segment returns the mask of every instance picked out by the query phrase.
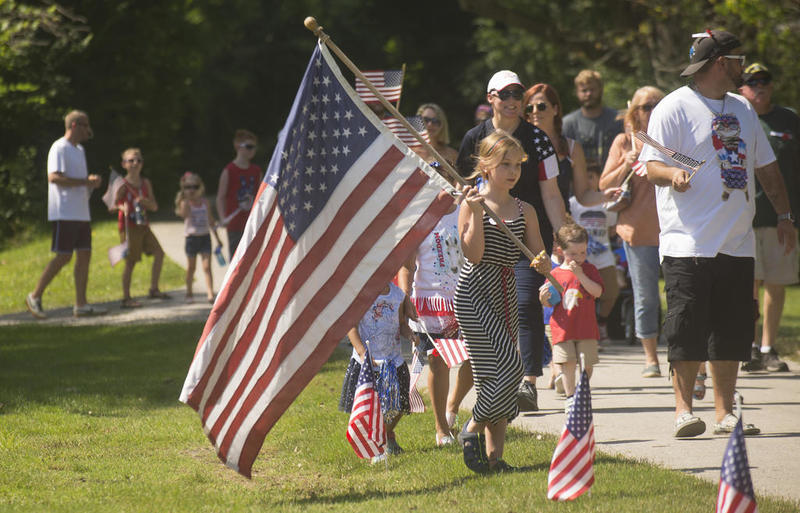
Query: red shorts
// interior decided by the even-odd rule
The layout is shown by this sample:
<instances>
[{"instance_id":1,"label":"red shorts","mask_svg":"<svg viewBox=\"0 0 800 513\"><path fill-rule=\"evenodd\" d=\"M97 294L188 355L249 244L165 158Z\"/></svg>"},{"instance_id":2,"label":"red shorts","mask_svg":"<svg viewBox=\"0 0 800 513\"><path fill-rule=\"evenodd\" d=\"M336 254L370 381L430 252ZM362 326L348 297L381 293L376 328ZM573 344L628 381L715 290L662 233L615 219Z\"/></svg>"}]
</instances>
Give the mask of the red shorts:
<instances>
[{"instance_id":1,"label":"red shorts","mask_svg":"<svg viewBox=\"0 0 800 513\"><path fill-rule=\"evenodd\" d=\"M76 221L58 220L53 222L53 229L52 236L51 251L57 253L73 253L73 251L91 251L91 227L89 221Z\"/></svg>"}]
</instances>

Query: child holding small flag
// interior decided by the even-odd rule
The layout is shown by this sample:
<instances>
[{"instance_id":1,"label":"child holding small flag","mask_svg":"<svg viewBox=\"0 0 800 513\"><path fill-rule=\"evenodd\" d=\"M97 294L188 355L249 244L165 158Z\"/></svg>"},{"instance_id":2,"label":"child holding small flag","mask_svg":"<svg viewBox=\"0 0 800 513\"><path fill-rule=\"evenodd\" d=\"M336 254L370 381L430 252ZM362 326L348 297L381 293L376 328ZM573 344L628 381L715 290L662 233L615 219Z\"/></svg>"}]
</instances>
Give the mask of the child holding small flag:
<instances>
[{"instance_id":1,"label":"child holding small flag","mask_svg":"<svg viewBox=\"0 0 800 513\"><path fill-rule=\"evenodd\" d=\"M563 255L563 263L552 271L552 275L562 286L564 290L560 301L553 306L553 312L550 319L551 341L553 348L553 359L557 372L561 375L565 393L567 397L565 407L567 413L573 401L576 381L575 374L578 358L582 352L585 356L585 367L588 377L591 377L592 366L598 362L598 339L599 333L595 310L595 300L603 293L603 281L596 267L587 261L588 232L569 217L567 222L557 231L555 241L559 252ZM551 292L549 287L541 287L540 298L544 306L551 306Z\"/></svg>"},{"instance_id":2,"label":"child holding small flag","mask_svg":"<svg viewBox=\"0 0 800 513\"><path fill-rule=\"evenodd\" d=\"M511 196L510 192L520 179L522 163L526 156L520 142L505 131L497 130L481 141L478 147L476 171L471 178L483 177L484 184L480 191L473 188L464 188L464 206L460 209L458 226L462 248L466 261L460 272L454 300L456 317L465 339L472 366L477 397L471 419L465 423L458 437L463 449L464 462L469 469L478 473L510 471L514 469L502 459L507 423L518 415L517 389L523 376L523 367L518 348L519 318L514 267L520 256L520 250L512 240L497 227L492 219L484 213L483 202L501 217L511 232L536 255L545 250L535 209L529 204ZM537 272L550 272L550 263L548 258L535 260Z\"/></svg>"},{"instance_id":3,"label":"child holding small flag","mask_svg":"<svg viewBox=\"0 0 800 513\"><path fill-rule=\"evenodd\" d=\"M408 314L415 318L413 306L403 291L390 281L380 293L357 326L348 331L348 337L353 347L353 353L345 375L339 405L339 410L350 413L353 407L353 401L362 365L371 364L377 367L377 386L380 397L381 409L385 420L387 441L386 454L399 454L404 451L397 443L394 430L403 414L410 413L409 395L410 381L409 369L402 356L401 336L415 339L407 323ZM372 362L364 362L364 356L367 352L368 347ZM374 457L381 460L384 454Z\"/></svg>"}]
</instances>

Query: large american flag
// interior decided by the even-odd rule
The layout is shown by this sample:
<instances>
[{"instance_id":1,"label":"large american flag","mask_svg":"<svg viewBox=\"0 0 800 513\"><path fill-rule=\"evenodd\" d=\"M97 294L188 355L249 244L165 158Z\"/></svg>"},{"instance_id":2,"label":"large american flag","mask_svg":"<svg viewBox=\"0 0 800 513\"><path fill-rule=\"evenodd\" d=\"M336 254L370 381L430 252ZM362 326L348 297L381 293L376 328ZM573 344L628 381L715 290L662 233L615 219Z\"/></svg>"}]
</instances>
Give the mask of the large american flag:
<instances>
[{"instance_id":1,"label":"large american flag","mask_svg":"<svg viewBox=\"0 0 800 513\"><path fill-rule=\"evenodd\" d=\"M375 386L375 374L372 368L372 360L368 348L364 357L364 361L359 374L346 436L359 458L370 458L383 453L386 442L386 434L383 416L381 411L379 395Z\"/></svg>"},{"instance_id":2,"label":"large american flag","mask_svg":"<svg viewBox=\"0 0 800 513\"><path fill-rule=\"evenodd\" d=\"M363 71L362 73L366 79L370 81L375 88L390 102L399 100L401 96L403 78L403 74L402 70L375 70L371 71ZM366 103L379 103L378 99L366 85L357 77L355 81L357 95Z\"/></svg>"},{"instance_id":3,"label":"large american flag","mask_svg":"<svg viewBox=\"0 0 800 513\"><path fill-rule=\"evenodd\" d=\"M745 444L742 422L740 417L736 426L730 437L723 458L716 509L716 513L754 513L758 511L752 484Z\"/></svg>"},{"instance_id":4,"label":"large american flag","mask_svg":"<svg viewBox=\"0 0 800 513\"><path fill-rule=\"evenodd\" d=\"M200 339L179 399L198 411L204 429L222 461L247 477L267 433L329 357L349 329L356 325L381 290L454 202L443 189L452 191L448 183L393 136L348 85L326 47L319 43L311 58L247 222L243 238L229 266L223 284Z\"/></svg>"},{"instance_id":5,"label":"large american flag","mask_svg":"<svg viewBox=\"0 0 800 513\"><path fill-rule=\"evenodd\" d=\"M593 465L595 452L593 421L589 382L587 373L583 369L574 397L574 403L568 414L566 423L554 453L548 476L548 499L555 500L574 500L590 488L594 481Z\"/></svg>"}]
</instances>

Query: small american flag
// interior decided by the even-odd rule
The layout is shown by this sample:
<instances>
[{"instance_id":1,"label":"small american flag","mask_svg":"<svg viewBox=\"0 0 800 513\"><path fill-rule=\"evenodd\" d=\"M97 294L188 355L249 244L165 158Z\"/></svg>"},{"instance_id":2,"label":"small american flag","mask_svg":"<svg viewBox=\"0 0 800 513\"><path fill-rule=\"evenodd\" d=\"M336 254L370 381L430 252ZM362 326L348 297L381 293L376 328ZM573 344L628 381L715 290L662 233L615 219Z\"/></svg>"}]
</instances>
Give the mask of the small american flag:
<instances>
[{"instance_id":1,"label":"small american flag","mask_svg":"<svg viewBox=\"0 0 800 513\"><path fill-rule=\"evenodd\" d=\"M567 421L554 453L548 476L548 499L555 500L574 500L588 490L594 482L593 464L595 452L595 448L591 397L587 372L583 369L574 397L574 403L568 414Z\"/></svg>"},{"instance_id":2,"label":"small american flag","mask_svg":"<svg viewBox=\"0 0 800 513\"><path fill-rule=\"evenodd\" d=\"M758 512L751 479L743 432L742 421L740 417L729 439L722 463L716 513L754 513Z\"/></svg>"},{"instance_id":3,"label":"small american flag","mask_svg":"<svg viewBox=\"0 0 800 513\"><path fill-rule=\"evenodd\" d=\"M647 176L647 172L646 165L638 160L633 164L632 169L635 175L643 177Z\"/></svg>"},{"instance_id":4,"label":"small american flag","mask_svg":"<svg viewBox=\"0 0 800 513\"><path fill-rule=\"evenodd\" d=\"M361 367L354 396L353 405L347 429L347 438L359 458L370 458L383 453L386 440L386 435L384 421L380 406L380 400L375 385L375 377L372 368L372 361L368 348L364 356L364 363Z\"/></svg>"},{"instance_id":5,"label":"small american flag","mask_svg":"<svg viewBox=\"0 0 800 513\"><path fill-rule=\"evenodd\" d=\"M348 85L325 45L321 43L315 49L271 159L239 245L227 271L190 366L180 398L198 412L204 430L223 462L248 478L267 433L331 355L346 332L357 324L383 287L453 204L447 182L402 144L388 130Z\"/></svg>"},{"instance_id":6,"label":"small american flag","mask_svg":"<svg viewBox=\"0 0 800 513\"><path fill-rule=\"evenodd\" d=\"M403 77L403 72L400 70L375 70L373 71L363 71L362 73L372 84L387 100L391 102L399 100L401 96ZM358 77L355 82L357 95L366 103L379 103L378 99Z\"/></svg>"},{"instance_id":7,"label":"small american flag","mask_svg":"<svg viewBox=\"0 0 800 513\"><path fill-rule=\"evenodd\" d=\"M409 393L410 413L423 413L425 410L425 406L421 396L416 386L417 382L421 375L423 368L423 364L420 358L418 350L416 346L413 351L413 356L410 371L411 376Z\"/></svg>"},{"instance_id":8,"label":"small american flag","mask_svg":"<svg viewBox=\"0 0 800 513\"><path fill-rule=\"evenodd\" d=\"M464 340L460 339L441 338L432 340L439 354L445 361L449 368L456 366L462 362L469 359Z\"/></svg>"},{"instance_id":9,"label":"small american flag","mask_svg":"<svg viewBox=\"0 0 800 513\"><path fill-rule=\"evenodd\" d=\"M395 118L389 117L382 120L392 133L410 148L419 147L421 144L416 137L412 135L400 121ZM409 123L422 137L426 142L430 142L428 133L424 123L420 116L413 116L405 118Z\"/></svg>"}]
</instances>

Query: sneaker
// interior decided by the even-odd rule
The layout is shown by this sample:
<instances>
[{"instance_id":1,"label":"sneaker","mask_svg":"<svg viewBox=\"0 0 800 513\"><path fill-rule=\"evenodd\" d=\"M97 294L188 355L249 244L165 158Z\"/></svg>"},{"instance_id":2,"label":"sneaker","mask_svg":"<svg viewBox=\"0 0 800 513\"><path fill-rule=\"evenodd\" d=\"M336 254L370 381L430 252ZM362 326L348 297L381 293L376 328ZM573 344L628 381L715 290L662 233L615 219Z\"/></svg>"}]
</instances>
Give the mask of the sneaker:
<instances>
[{"instance_id":1,"label":"sneaker","mask_svg":"<svg viewBox=\"0 0 800 513\"><path fill-rule=\"evenodd\" d=\"M517 396L518 405L521 412L538 411L538 395L534 384L523 380L518 389Z\"/></svg>"},{"instance_id":2,"label":"sneaker","mask_svg":"<svg viewBox=\"0 0 800 513\"><path fill-rule=\"evenodd\" d=\"M565 399L565 406L564 410L566 415L568 415L574 404L574 395L570 396Z\"/></svg>"},{"instance_id":3,"label":"sneaker","mask_svg":"<svg viewBox=\"0 0 800 513\"><path fill-rule=\"evenodd\" d=\"M38 319L43 319L48 318L44 311L42 307L41 298L34 298L32 293L29 293L26 297L26 305L28 309L33 316Z\"/></svg>"},{"instance_id":4,"label":"sneaker","mask_svg":"<svg viewBox=\"0 0 800 513\"><path fill-rule=\"evenodd\" d=\"M750 361L742 363L741 370L748 372L760 371L764 369L763 355L762 354L759 347L753 346L751 349L751 357Z\"/></svg>"},{"instance_id":5,"label":"sneaker","mask_svg":"<svg viewBox=\"0 0 800 513\"><path fill-rule=\"evenodd\" d=\"M79 307L74 305L73 312L74 317L83 317L92 316L103 315L107 313L107 309L97 306L87 304Z\"/></svg>"},{"instance_id":6,"label":"sneaker","mask_svg":"<svg viewBox=\"0 0 800 513\"><path fill-rule=\"evenodd\" d=\"M388 438L386 446L386 453L393 455L398 455L403 453L404 451L398 444L395 438Z\"/></svg>"},{"instance_id":7,"label":"sneaker","mask_svg":"<svg viewBox=\"0 0 800 513\"><path fill-rule=\"evenodd\" d=\"M777 353L773 346L768 353L762 353L762 362L767 371L772 372L788 372L789 370L788 366L785 361L780 360Z\"/></svg>"},{"instance_id":8,"label":"sneaker","mask_svg":"<svg viewBox=\"0 0 800 513\"><path fill-rule=\"evenodd\" d=\"M697 436L704 433L706 425L703 421L689 412L684 412L678 416L675 423L674 437L680 438Z\"/></svg>"},{"instance_id":9,"label":"sneaker","mask_svg":"<svg viewBox=\"0 0 800 513\"><path fill-rule=\"evenodd\" d=\"M554 388L557 394L562 395L560 396L565 396L565 391L563 381L563 373L559 373L556 377L554 381Z\"/></svg>"},{"instance_id":10,"label":"sneaker","mask_svg":"<svg viewBox=\"0 0 800 513\"><path fill-rule=\"evenodd\" d=\"M734 414L726 414L722 421L714 425L714 434L729 434L734 430L739 420ZM743 423L743 435L753 435L761 433L760 429L753 425L754 424Z\"/></svg>"},{"instance_id":11,"label":"sneaker","mask_svg":"<svg viewBox=\"0 0 800 513\"><path fill-rule=\"evenodd\" d=\"M371 464L374 465L383 462L387 460L387 454L384 452L371 458Z\"/></svg>"},{"instance_id":12,"label":"sneaker","mask_svg":"<svg viewBox=\"0 0 800 513\"><path fill-rule=\"evenodd\" d=\"M660 369L658 365L651 365L644 368L641 374L642 377L647 378L661 377Z\"/></svg>"},{"instance_id":13,"label":"sneaker","mask_svg":"<svg viewBox=\"0 0 800 513\"><path fill-rule=\"evenodd\" d=\"M440 437L437 432L436 437L436 443L437 447L442 447L452 445L454 445L456 441L454 437L451 434Z\"/></svg>"}]
</instances>

